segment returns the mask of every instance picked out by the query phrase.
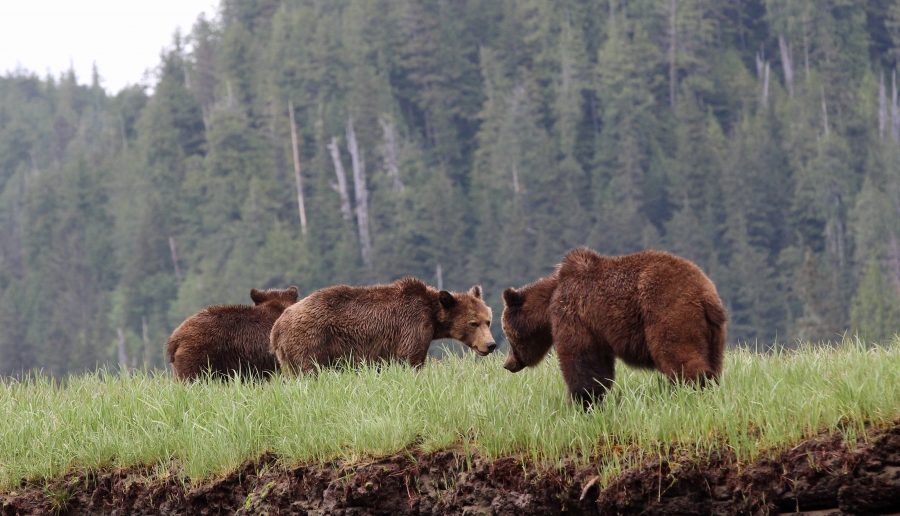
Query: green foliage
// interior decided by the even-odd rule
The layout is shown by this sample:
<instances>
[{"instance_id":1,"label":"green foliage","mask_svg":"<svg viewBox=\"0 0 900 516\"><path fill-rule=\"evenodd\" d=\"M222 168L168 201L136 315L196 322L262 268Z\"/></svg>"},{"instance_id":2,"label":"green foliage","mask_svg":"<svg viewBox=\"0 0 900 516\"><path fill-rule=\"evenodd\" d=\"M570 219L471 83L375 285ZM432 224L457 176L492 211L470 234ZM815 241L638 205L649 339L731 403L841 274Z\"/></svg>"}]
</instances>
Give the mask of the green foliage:
<instances>
[{"instance_id":1,"label":"green foliage","mask_svg":"<svg viewBox=\"0 0 900 516\"><path fill-rule=\"evenodd\" d=\"M694 260L713 278L730 313L730 342L830 340L865 323L863 300L880 298L862 285L873 271L865 265L875 255L885 284L900 284L900 145L894 131L893 76L900 50L900 7L884 0L704 0L604 2L581 0L341 0L223 0L218 18L199 19L189 34L175 34L148 87L134 86L112 95L101 89L99 70L82 86L72 72L44 79L20 70L0 80L0 373L18 374L38 367L58 376L117 361L120 334L129 366L166 367L162 344L182 319L211 303L248 303L248 289L297 285L304 294L335 283L367 284L413 274L433 283L460 290L482 282L488 302L499 312L502 288L530 283L551 271L568 248L586 244L607 255L661 247ZM362 260L356 213L356 193L346 129L351 116L366 177L372 268ZM351 213L345 219L329 144L335 139L346 175ZM301 229L289 103L293 109L307 229ZM889 317L876 333L891 334Z\"/></svg>"}]
</instances>

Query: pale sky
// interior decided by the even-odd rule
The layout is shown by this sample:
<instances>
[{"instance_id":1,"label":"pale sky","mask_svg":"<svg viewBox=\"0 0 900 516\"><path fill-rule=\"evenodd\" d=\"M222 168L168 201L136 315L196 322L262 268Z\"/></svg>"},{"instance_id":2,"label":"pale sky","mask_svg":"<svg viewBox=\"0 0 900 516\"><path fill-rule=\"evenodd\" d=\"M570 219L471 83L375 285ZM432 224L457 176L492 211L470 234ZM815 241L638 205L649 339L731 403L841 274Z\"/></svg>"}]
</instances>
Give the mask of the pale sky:
<instances>
[{"instance_id":1,"label":"pale sky","mask_svg":"<svg viewBox=\"0 0 900 516\"><path fill-rule=\"evenodd\" d=\"M21 67L43 78L49 73L56 77L73 65L79 83L90 83L93 63L97 63L102 85L112 95L130 84L153 84L145 78L145 72L158 66L161 49L171 46L173 33L179 26L183 34L189 32L200 13L204 11L208 20L217 14L218 0L0 0L0 75L5 75Z\"/></svg>"}]
</instances>

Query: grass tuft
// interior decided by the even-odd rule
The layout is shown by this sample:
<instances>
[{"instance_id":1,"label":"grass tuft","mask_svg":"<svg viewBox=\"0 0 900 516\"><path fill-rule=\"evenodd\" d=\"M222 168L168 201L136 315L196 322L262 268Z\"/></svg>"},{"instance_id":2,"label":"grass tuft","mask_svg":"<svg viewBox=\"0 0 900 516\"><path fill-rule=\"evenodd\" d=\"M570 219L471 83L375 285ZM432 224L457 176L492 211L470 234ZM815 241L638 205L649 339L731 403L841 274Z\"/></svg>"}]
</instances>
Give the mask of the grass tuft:
<instances>
[{"instance_id":1,"label":"grass tuft","mask_svg":"<svg viewBox=\"0 0 900 516\"><path fill-rule=\"evenodd\" d=\"M168 376L103 372L69 378L64 385L44 377L0 383L0 489L8 490L23 480L51 479L75 469L149 465L165 476L173 460L184 477L203 478L231 472L246 460L270 451L286 464L342 458L351 462L395 453L413 446L430 452L456 446L491 458L520 453L553 463L563 456L595 457L602 482L644 457L687 450L701 458L718 449L732 450L741 460L750 460L769 449L793 445L823 431L842 431L848 439L864 434L865 425L884 425L900 418L900 345L870 346L851 338L838 346L809 346L764 355L741 349L728 351L722 383L703 390L669 385L659 374L634 370L620 364L616 384L599 408L586 413L569 401L554 357L537 367L513 375L502 369L503 357L449 357L417 371L398 365L323 372L316 378L277 377L268 383L218 382L183 384Z\"/></svg>"}]
</instances>

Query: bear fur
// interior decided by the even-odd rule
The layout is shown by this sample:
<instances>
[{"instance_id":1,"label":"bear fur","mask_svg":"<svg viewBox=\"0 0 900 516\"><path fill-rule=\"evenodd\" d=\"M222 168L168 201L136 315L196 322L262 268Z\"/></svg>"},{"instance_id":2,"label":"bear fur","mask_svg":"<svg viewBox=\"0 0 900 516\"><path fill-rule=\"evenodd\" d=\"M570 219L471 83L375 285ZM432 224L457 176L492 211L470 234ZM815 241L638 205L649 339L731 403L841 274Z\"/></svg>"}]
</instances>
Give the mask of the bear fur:
<instances>
[{"instance_id":1,"label":"bear fur","mask_svg":"<svg viewBox=\"0 0 900 516\"><path fill-rule=\"evenodd\" d=\"M267 291L252 289L250 294L255 306L231 305L219 305L207 307L183 322L173 333L167 342L166 349L176 377L182 380L195 380L207 374L224 379L236 374L246 379L257 379L263 376L271 376L277 369L277 360L269 351L269 335L273 325L285 310L297 301L299 292L296 286L283 290L271 289Z\"/></svg>"},{"instance_id":2,"label":"bear fur","mask_svg":"<svg viewBox=\"0 0 900 516\"><path fill-rule=\"evenodd\" d=\"M504 367L512 372L538 365L554 344L562 373L572 398L587 408L595 401L600 401L613 381L616 357L633 367L656 369L672 380L703 385L708 381L715 381L721 373L726 339L726 311L711 280L691 261L660 251L645 251L629 255L613 257L602 256L588 249L577 249L568 253L554 274L521 289L508 288L502 293L505 305L501 323L511 348Z\"/></svg>"},{"instance_id":3,"label":"bear fur","mask_svg":"<svg viewBox=\"0 0 900 516\"><path fill-rule=\"evenodd\" d=\"M458 340L483 357L497 348L490 331L492 316L490 308L483 302L481 287L476 285L466 293L454 293L429 287L419 279L408 277L387 285L356 287L340 285L318 290L286 310L273 327L271 333L271 349L284 371L312 373L323 367L331 367L343 362L353 363L404 360L414 367L420 367L425 361L432 340L448 338Z\"/></svg>"}]
</instances>

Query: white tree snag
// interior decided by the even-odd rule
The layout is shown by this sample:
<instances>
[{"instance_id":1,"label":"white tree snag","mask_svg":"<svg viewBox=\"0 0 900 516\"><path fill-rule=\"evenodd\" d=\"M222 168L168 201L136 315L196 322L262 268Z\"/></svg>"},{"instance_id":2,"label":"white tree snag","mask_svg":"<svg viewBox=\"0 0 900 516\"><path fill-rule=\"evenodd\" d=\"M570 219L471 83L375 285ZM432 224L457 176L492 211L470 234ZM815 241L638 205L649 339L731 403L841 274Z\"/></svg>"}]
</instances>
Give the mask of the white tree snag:
<instances>
[{"instance_id":1,"label":"white tree snag","mask_svg":"<svg viewBox=\"0 0 900 516\"><path fill-rule=\"evenodd\" d=\"M879 111L878 115L879 129L879 139L883 140L886 127L888 114L887 105L886 90L884 82L884 72L882 71L880 75L879 84Z\"/></svg>"},{"instance_id":2,"label":"white tree snag","mask_svg":"<svg viewBox=\"0 0 900 516\"><path fill-rule=\"evenodd\" d=\"M783 35L779 35L779 45L782 61L786 85L787 85L790 97L793 97L794 93L794 77L793 68L790 45L787 42Z\"/></svg>"},{"instance_id":3,"label":"white tree snag","mask_svg":"<svg viewBox=\"0 0 900 516\"><path fill-rule=\"evenodd\" d=\"M355 134L352 117L349 117L347 128L347 144L352 160L357 217L360 245L361 254L364 265L367 269L372 269L371 250L371 243L369 234L368 211L368 196L363 157L358 145Z\"/></svg>"},{"instance_id":4,"label":"white tree snag","mask_svg":"<svg viewBox=\"0 0 900 516\"><path fill-rule=\"evenodd\" d=\"M436 270L437 288L439 290L443 290L442 265L438 262L436 266Z\"/></svg>"},{"instance_id":5,"label":"white tree snag","mask_svg":"<svg viewBox=\"0 0 900 516\"><path fill-rule=\"evenodd\" d=\"M149 368L153 352L149 338L148 323L146 316L142 316L142 337L144 349L144 363L147 368Z\"/></svg>"},{"instance_id":6,"label":"white tree snag","mask_svg":"<svg viewBox=\"0 0 900 516\"><path fill-rule=\"evenodd\" d=\"M346 177L343 165L341 161L338 145L337 138L333 137L331 143L327 145L331 155L335 169L337 180L336 184L332 183L331 187L340 194L341 200L341 207L342 215L345 220L350 220L351 214L350 202L347 188Z\"/></svg>"},{"instance_id":7,"label":"white tree snag","mask_svg":"<svg viewBox=\"0 0 900 516\"><path fill-rule=\"evenodd\" d=\"M676 56L677 28L676 24L677 18L677 0L669 0L669 64L669 73L670 107L675 108L676 88Z\"/></svg>"},{"instance_id":8,"label":"white tree snag","mask_svg":"<svg viewBox=\"0 0 900 516\"><path fill-rule=\"evenodd\" d=\"M520 192L519 180L518 176L517 169L515 161L512 166L513 191L517 196Z\"/></svg>"},{"instance_id":9,"label":"white tree snag","mask_svg":"<svg viewBox=\"0 0 900 516\"><path fill-rule=\"evenodd\" d=\"M900 113L898 109L898 94L896 78L896 70L894 70L892 74L892 90L891 113L891 124L892 136L895 142L900 142Z\"/></svg>"},{"instance_id":10,"label":"white tree snag","mask_svg":"<svg viewBox=\"0 0 900 516\"><path fill-rule=\"evenodd\" d=\"M380 116L379 122L383 130L385 139L384 146L384 152L385 166L393 182L392 186L394 190L402 192L404 189L404 185L400 179L397 155L396 142L396 135L392 124Z\"/></svg>"},{"instance_id":11,"label":"white tree snag","mask_svg":"<svg viewBox=\"0 0 900 516\"><path fill-rule=\"evenodd\" d=\"M294 172L297 190L298 206L301 224L301 228L302 234L306 235L307 224L304 201L299 157L298 142L292 100L289 100L288 106L291 129L292 149L294 168Z\"/></svg>"},{"instance_id":12,"label":"white tree snag","mask_svg":"<svg viewBox=\"0 0 900 516\"><path fill-rule=\"evenodd\" d=\"M825 96L824 91L824 86L822 86L821 91L823 117L824 132L826 137L829 135L829 131L828 116Z\"/></svg>"},{"instance_id":13,"label":"white tree snag","mask_svg":"<svg viewBox=\"0 0 900 516\"><path fill-rule=\"evenodd\" d=\"M770 66L769 62L764 60L758 51L756 54L756 64L758 76L762 82L760 101L760 106L764 108L767 104L769 88L769 78Z\"/></svg>"},{"instance_id":14,"label":"white tree snag","mask_svg":"<svg viewBox=\"0 0 900 516\"><path fill-rule=\"evenodd\" d=\"M173 260L174 270L178 286L180 287L183 281L183 275L180 269L179 262L175 240L173 236L169 236L168 238L172 260Z\"/></svg>"},{"instance_id":15,"label":"white tree snag","mask_svg":"<svg viewBox=\"0 0 900 516\"><path fill-rule=\"evenodd\" d=\"M120 368L124 369L128 369L128 360L126 347L125 342L125 336L122 328L117 328L118 342L118 360Z\"/></svg>"}]
</instances>

